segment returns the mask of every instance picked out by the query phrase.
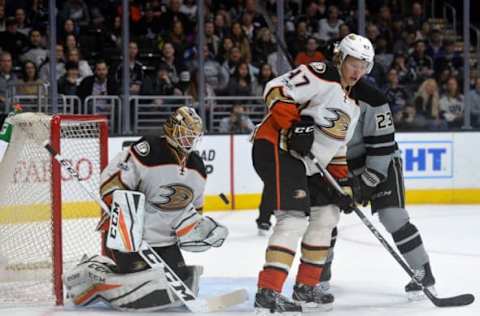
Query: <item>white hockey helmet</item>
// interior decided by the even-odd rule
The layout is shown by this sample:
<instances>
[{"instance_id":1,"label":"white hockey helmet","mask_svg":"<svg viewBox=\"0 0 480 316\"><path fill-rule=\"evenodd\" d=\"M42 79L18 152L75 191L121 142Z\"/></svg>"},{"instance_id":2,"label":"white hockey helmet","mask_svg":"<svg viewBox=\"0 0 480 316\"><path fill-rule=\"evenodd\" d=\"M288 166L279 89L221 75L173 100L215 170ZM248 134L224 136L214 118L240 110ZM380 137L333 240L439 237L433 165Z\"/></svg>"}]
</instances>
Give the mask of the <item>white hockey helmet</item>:
<instances>
[{"instance_id":1,"label":"white hockey helmet","mask_svg":"<svg viewBox=\"0 0 480 316\"><path fill-rule=\"evenodd\" d=\"M340 66L348 55L364 61L368 62L366 74L368 74L372 70L374 63L374 58L375 54L373 46L369 39L365 37L352 33L344 37L341 41L335 48L335 53L338 53L340 58L339 60Z\"/></svg>"}]
</instances>

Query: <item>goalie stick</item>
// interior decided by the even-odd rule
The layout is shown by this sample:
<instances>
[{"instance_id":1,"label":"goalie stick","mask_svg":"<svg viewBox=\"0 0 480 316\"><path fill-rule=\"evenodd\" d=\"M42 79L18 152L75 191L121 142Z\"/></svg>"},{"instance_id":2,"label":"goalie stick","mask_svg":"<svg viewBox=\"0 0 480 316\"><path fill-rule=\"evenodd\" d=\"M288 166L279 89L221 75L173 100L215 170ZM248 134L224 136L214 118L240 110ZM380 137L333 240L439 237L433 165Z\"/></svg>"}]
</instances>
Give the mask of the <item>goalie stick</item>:
<instances>
[{"instance_id":1,"label":"goalie stick","mask_svg":"<svg viewBox=\"0 0 480 316\"><path fill-rule=\"evenodd\" d=\"M471 304L475 299L474 295L468 293L450 297L440 298L436 296L416 278L414 273L412 270L404 261L400 256L390 245L381 234L359 208L355 206L352 210L358 215L361 220L386 249L401 266L403 269L422 290L433 304L438 307L443 307L462 306ZM328 171L322 167L316 157L311 152L307 155L312 161L320 172L321 176L327 179L331 186L339 193L343 195L347 195Z\"/></svg>"},{"instance_id":2,"label":"goalie stick","mask_svg":"<svg viewBox=\"0 0 480 316\"><path fill-rule=\"evenodd\" d=\"M167 279L169 287L188 309L192 312L209 312L220 311L234 305L240 304L244 302L249 298L245 289L236 290L225 294L208 298L202 299L197 298L193 292L177 275L171 268L156 252L147 242L143 241L141 248L138 252L148 265L153 269L163 269ZM78 173L74 168L70 162L63 157L50 145L47 140L43 145L53 158L58 161L67 173L74 178L86 193L90 197L108 214L110 214L110 210L103 200L96 194L92 192L81 180Z\"/></svg>"}]
</instances>

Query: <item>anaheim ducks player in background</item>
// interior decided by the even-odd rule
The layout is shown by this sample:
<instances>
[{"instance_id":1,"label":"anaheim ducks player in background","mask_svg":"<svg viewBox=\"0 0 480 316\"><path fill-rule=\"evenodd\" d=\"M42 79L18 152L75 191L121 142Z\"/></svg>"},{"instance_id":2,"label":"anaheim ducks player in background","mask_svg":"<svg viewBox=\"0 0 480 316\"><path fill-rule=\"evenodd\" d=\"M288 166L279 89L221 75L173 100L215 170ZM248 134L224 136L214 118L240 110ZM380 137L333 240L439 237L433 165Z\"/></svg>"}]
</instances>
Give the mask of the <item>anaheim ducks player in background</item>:
<instances>
[{"instance_id":1,"label":"anaheim ducks player in background","mask_svg":"<svg viewBox=\"0 0 480 316\"><path fill-rule=\"evenodd\" d=\"M334 192L322 179L313 163L305 156L311 151L322 165L328 168L337 179L346 178L348 171L346 165L346 144L351 138L360 113L359 107L350 96L351 90L362 76L369 72L373 66L374 50L369 40L356 34L349 34L338 45L333 66L322 63L303 65L269 82L264 90L264 99L269 110L253 135L253 165L264 184L262 199L275 214L276 223L266 249L266 261L259 275L255 306L258 312L298 312L302 310L329 309L334 297L320 291L318 284L328 251L332 230L338 223L340 209L348 209L352 204L352 199ZM280 294L294 258L300 238L301 242L301 258L293 293L293 302Z\"/></svg>"},{"instance_id":2,"label":"anaheim ducks player in background","mask_svg":"<svg viewBox=\"0 0 480 316\"><path fill-rule=\"evenodd\" d=\"M184 106L177 109L164 124L164 136L149 136L143 137L129 148L118 154L102 173L100 190L103 200L110 206L114 190L130 190L143 192L145 196L144 228L143 237L176 273L194 292L198 292L198 279L202 267L186 266L181 250L198 252L221 246L228 233L227 229L210 218L198 213L202 210L206 177L206 171L202 160L198 154L193 151L203 132L202 121L193 108ZM103 278L114 277L115 283L123 286L107 290L101 293L102 298L110 303L113 307L121 309L158 309L170 306L178 299L169 290L168 286L160 281L159 270L151 270L138 253L132 252L128 253L106 248L104 244L105 256L96 256L84 262L87 268L96 267L94 271L88 271L92 276L101 269L110 272ZM82 292L85 286L79 285L70 290L79 305L87 305L86 299L92 300L92 291ZM105 234L108 230L108 220L103 220L100 228Z\"/></svg>"}]
</instances>

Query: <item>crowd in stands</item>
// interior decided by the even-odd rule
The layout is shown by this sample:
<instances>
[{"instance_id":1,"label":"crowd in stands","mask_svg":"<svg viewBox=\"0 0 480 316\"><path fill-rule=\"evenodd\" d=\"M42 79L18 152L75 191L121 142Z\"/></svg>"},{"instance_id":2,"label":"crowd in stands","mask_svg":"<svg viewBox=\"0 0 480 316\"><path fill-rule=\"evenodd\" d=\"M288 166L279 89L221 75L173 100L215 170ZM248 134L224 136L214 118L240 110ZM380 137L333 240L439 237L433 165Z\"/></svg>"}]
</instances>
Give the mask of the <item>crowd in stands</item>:
<instances>
[{"instance_id":1,"label":"crowd in stands","mask_svg":"<svg viewBox=\"0 0 480 316\"><path fill-rule=\"evenodd\" d=\"M197 5L195 0L132 0L130 4L130 42L128 46L128 60L130 68L130 95L192 96L195 100L198 95L196 80L198 69L197 54L202 53L205 58L204 70L207 96L261 96L266 83L283 71L278 60L286 58L277 52L276 41L263 16L258 12L256 0L205 0L205 47L199 51L196 46ZM462 127L464 107L461 78L464 57L454 39L446 37L443 32L427 19L422 3L413 1L377 0L368 6L366 34L376 48L376 64L367 79L384 92L388 99L396 126L401 130L418 130L427 129L444 130ZM121 49L121 1L109 0L57 0L57 80L59 93L78 96L83 100L90 95L116 95L120 93L122 76ZM3 110L8 84L19 83L16 94L38 94L39 85L49 81L49 53L47 49L48 13L48 0L0 0L0 112ZM291 57L296 65L329 60L332 44L351 32L357 32L356 0L296 0L286 1L285 16L285 40ZM470 99L472 107L472 123L478 127L480 123L480 79L476 77L476 71L472 71ZM236 107L231 116L233 122L223 120L220 130L231 132L234 123L243 132L254 128L251 122L242 123L235 111L249 114L247 105ZM274 22L276 0L263 1Z\"/></svg>"}]
</instances>

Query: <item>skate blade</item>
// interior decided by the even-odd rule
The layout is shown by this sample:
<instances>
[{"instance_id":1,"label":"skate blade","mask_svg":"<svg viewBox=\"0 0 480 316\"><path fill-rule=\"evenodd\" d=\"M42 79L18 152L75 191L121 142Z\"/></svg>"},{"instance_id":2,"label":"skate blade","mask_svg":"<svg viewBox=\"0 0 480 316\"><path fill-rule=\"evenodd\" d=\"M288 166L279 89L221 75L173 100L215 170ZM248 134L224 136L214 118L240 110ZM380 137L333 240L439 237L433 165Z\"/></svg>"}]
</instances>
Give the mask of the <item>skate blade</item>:
<instances>
[{"instance_id":1,"label":"skate blade","mask_svg":"<svg viewBox=\"0 0 480 316\"><path fill-rule=\"evenodd\" d=\"M427 298L424 292L422 291L413 291L405 293L407 294L407 296L408 300L413 302L426 300ZM427 287L427 288L432 294L436 296L437 294L437 293L434 286L429 286L431 287Z\"/></svg>"},{"instance_id":2,"label":"skate blade","mask_svg":"<svg viewBox=\"0 0 480 316\"><path fill-rule=\"evenodd\" d=\"M255 310L255 315L258 316L301 316L302 314L303 313L299 311L297 312L271 312L271 310L264 308L256 307Z\"/></svg>"},{"instance_id":3,"label":"skate blade","mask_svg":"<svg viewBox=\"0 0 480 316\"><path fill-rule=\"evenodd\" d=\"M333 303L330 303L320 304L312 302L308 302L294 301L296 303L302 306L303 313L304 312L318 312L329 311L333 309Z\"/></svg>"}]
</instances>

